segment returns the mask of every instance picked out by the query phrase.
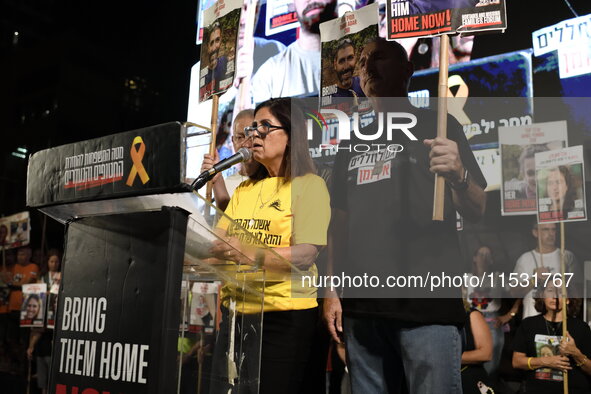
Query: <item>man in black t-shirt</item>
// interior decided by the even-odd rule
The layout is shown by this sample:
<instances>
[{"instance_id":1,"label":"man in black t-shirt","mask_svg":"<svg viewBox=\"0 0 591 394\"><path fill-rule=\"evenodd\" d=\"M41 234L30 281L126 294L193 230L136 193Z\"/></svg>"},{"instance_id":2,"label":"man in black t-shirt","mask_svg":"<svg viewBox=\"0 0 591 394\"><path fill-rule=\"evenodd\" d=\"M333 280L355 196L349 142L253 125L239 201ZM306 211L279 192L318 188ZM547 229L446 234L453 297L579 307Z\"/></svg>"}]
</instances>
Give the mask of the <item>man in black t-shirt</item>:
<instances>
[{"instance_id":1,"label":"man in black t-shirt","mask_svg":"<svg viewBox=\"0 0 591 394\"><path fill-rule=\"evenodd\" d=\"M412 108L406 99L408 86L413 69L403 48L395 42L376 40L365 45L359 60L361 87L370 101L376 115L397 112L399 117L416 118L416 126L404 132L379 133L380 125L372 124L351 134L351 140L341 141L333 170L331 202L333 210L329 248L329 272L334 275L375 275L384 281L388 275L411 276L424 276L434 268L448 275L463 272L458 265L461 260L455 224L457 210L466 220L477 221L484 212L486 183L459 124L448 116L448 138L436 137L436 113ZM342 301L333 293L327 295L324 304L324 316L334 339L339 343L344 334L353 393L399 392L405 379L408 391L414 394L441 393L461 393L460 363L461 347L458 326L463 325L464 313L459 288L436 294L425 294L429 289L400 289L378 286L372 289L344 289ZM431 220L434 180L434 172L446 180L445 220L437 223ZM457 298L443 298L457 293ZM392 97L399 97L393 104Z\"/></svg>"}]
</instances>

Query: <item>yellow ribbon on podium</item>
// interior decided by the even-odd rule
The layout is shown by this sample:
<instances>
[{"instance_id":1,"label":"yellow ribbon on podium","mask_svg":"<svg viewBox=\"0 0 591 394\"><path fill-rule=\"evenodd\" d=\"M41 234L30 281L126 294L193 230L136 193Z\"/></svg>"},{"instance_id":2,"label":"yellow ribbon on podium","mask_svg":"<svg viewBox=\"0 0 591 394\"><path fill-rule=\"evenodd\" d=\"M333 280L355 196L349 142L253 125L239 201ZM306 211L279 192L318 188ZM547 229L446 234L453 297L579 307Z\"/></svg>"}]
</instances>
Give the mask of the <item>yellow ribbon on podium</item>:
<instances>
[{"instance_id":1,"label":"yellow ribbon on podium","mask_svg":"<svg viewBox=\"0 0 591 394\"><path fill-rule=\"evenodd\" d=\"M141 136L136 136L133 141L131 146L130 153L133 164L126 183L126 184L131 187L136 177L138 174L143 184L147 183L150 179L142 163L146 148ZM139 148L135 148L137 144L139 144Z\"/></svg>"}]
</instances>

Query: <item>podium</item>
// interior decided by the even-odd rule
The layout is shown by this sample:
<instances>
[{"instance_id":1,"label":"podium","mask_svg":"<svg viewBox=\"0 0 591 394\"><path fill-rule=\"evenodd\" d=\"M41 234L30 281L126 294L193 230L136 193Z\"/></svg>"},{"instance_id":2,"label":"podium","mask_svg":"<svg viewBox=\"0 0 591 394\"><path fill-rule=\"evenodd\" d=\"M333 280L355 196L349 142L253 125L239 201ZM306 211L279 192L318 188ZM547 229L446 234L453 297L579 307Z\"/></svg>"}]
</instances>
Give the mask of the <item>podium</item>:
<instances>
[{"instance_id":1,"label":"podium","mask_svg":"<svg viewBox=\"0 0 591 394\"><path fill-rule=\"evenodd\" d=\"M29 160L26 204L65 224L66 228L62 280L58 299L50 377L50 393L258 393L262 328L262 319L266 273L255 259L242 258L240 264L213 258L210 249L215 242L228 243L218 226L218 220L233 221L189 188L186 176L186 148L187 130L179 122L160 125L53 148L34 153ZM240 235L259 248L267 248L237 223L231 224L244 232Z\"/></svg>"}]
</instances>

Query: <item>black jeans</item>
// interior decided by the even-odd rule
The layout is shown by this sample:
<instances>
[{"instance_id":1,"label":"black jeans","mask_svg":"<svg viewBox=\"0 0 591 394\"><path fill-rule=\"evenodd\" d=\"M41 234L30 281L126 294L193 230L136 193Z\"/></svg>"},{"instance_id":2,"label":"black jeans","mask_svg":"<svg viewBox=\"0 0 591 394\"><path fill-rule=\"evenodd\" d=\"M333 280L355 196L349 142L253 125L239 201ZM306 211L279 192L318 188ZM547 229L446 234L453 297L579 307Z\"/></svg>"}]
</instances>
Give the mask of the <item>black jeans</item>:
<instances>
[{"instance_id":1,"label":"black jeans","mask_svg":"<svg viewBox=\"0 0 591 394\"><path fill-rule=\"evenodd\" d=\"M235 381L233 386L228 383L228 358L226 354L229 344L229 314L227 309L222 308L222 320L215 346L210 394L226 394L231 387L233 393L247 394L256 393L256 387L260 385L259 394L299 393L305 377L306 368L310 359L318 318L318 308L294 311L265 312L263 319L262 340L260 352L260 379L257 379L259 345L260 327L256 316L238 314L236 319L235 336L244 338L241 343L235 342L234 359L240 378Z\"/></svg>"}]
</instances>

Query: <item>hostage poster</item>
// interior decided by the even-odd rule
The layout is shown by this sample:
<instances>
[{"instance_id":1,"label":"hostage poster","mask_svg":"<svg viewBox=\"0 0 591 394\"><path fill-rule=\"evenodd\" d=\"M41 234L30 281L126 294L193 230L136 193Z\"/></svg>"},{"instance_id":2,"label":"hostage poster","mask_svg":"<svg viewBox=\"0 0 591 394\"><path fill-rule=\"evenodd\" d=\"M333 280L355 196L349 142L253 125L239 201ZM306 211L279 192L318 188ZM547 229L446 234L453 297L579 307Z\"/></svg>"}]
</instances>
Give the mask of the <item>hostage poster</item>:
<instances>
[{"instance_id":1,"label":"hostage poster","mask_svg":"<svg viewBox=\"0 0 591 394\"><path fill-rule=\"evenodd\" d=\"M216 326L216 319L218 308L218 297L220 282L194 282L192 288L192 292L190 314L190 326L189 331L194 332L199 332L202 330L206 333L213 333Z\"/></svg>"},{"instance_id":2,"label":"hostage poster","mask_svg":"<svg viewBox=\"0 0 591 394\"><path fill-rule=\"evenodd\" d=\"M46 302L47 285L44 283L37 283L35 284L25 284L22 286L23 298L23 303L21 308L20 321L20 327L44 327L45 300Z\"/></svg>"},{"instance_id":3,"label":"hostage poster","mask_svg":"<svg viewBox=\"0 0 591 394\"><path fill-rule=\"evenodd\" d=\"M201 102L213 96L224 92L231 87L234 79L237 37L240 21L241 8L243 3L239 0L219 0L211 7L204 11L204 22L205 26L201 48L201 67L199 77L199 101Z\"/></svg>"},{"instance_id":4,"label":"hostage poster","mask_svg":"<svg viewBox=\"0 0 591 394\"><path fill-rule=\"evenodd\" d=\"M17 214L16 214L0 218L0 250L16 248L22 246L28 245L30 238L30 218L28 210Z\"/></svg>"},{"instance_id":5,"label":"hostage poster","mask_svg":"<svg viewBox=\"0 0 591 394\"><path fill-rule=\"evenodd\" d=\"M535 154L542 152L564 148L568 146L567 135L567 121L555 121L521 126L509 127L502 126L498 128L502 171L501 194L501 207L503 215L517 215L534 214L536 210L536 187Z\"/></svg>"},{"instance_id":6,"label":"hostage poster","mask_svg":"<svg viewBox=\"0 0 591 394\"><path fill-rule=\"evenodd\" d=\"M358 61L364 45L370 40L378 37L377 14L379 4L375 3L353 12L347 12L343 16L324 23L320 24L321 44L321 107L328 107L337 104L335 98L340 102L356 106L360 104L360 98L366 97L360 85Z\"/></svg>"},{"instance_id":7,"label":"hostage poster","mask_svg":"<svg viewBox=\"0 0 591 394\"><path fill-rule=\"evenodd\" d=\"M578 221L587 220L586 207L584 169L583 149L581 145L557 150L537 153L535 157L537 188L537 201L538 223L548 223Z\"/></svg>"},{"instance_id":8,"label":"hostage poster","mask_svg":"<svg viewBox=\"0 0 591 394\"><path fill-rule=\"evenodd\" d=\"M387 0L386 6L387 18L387 40L411 37L423 37L434 36L443 34L466 33L494 30L503 30L507 28L506 17L505 0Z\"/></svg>"}]
</instances>

